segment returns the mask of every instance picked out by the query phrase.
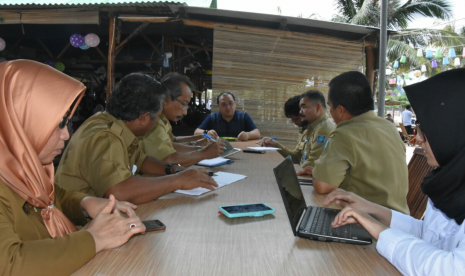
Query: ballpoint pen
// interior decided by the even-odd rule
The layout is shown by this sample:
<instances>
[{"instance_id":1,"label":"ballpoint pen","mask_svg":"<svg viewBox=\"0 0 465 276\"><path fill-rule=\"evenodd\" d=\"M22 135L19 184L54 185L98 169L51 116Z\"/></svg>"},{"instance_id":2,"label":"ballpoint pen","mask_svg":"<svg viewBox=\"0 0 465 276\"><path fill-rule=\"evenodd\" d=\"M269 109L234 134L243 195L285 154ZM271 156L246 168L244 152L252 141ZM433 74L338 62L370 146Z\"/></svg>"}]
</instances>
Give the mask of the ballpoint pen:
<instances>
[{"instance_id":1,"label":"ballpoint pen","mask_svg":"<svg viewBox=\"0 0 465 276\"><path fill-rule=\"evenodd\" d=\"M207 134L203 134L204 137L209 140L213 142L217 142L218 141L212 138L212 137Z\"/></svg>"},{"instance_id":2,"label":"ballpoint pen","mask_svg":"<svg viewBox=\"0 0 465 276\"><path fill-rule=\"evenodd\" d=\"M271 137L273 138L269 138L266 140L275 140L278 138L276 137ZM263 141L263 140L255 143L258 145L260 145Z\"/></svg>"}]
</instances>

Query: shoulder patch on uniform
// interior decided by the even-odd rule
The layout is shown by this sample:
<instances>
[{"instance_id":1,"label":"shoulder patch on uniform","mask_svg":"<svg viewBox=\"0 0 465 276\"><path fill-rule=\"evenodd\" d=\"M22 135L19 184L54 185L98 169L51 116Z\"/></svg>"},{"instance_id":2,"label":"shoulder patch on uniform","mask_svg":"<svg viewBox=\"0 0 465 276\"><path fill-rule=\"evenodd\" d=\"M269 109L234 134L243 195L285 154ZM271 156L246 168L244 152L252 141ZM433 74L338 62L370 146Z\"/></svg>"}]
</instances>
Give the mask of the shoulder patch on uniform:
<instances>
[{"instance_id":1,"label":"shoulder patch on uniform","mask_svg":"<svg viewBox=\"0 0 465 276\"><path fill-rule=\"evenodd\" d=\"M318 145L322 145L324 144L326 139L326 135L318 135L317 138L316 144Z\"/></svg>"},{"instance_id":2,"label":"shoulder patch on uniform","mask_svg":"<svg viewBox=\"0 0 465 276\"><path fill-rule=\"evenodd\" d=\"M329 138L332 138L336 135L333 133L329 135Z\"/></svg>"}]
</instances>

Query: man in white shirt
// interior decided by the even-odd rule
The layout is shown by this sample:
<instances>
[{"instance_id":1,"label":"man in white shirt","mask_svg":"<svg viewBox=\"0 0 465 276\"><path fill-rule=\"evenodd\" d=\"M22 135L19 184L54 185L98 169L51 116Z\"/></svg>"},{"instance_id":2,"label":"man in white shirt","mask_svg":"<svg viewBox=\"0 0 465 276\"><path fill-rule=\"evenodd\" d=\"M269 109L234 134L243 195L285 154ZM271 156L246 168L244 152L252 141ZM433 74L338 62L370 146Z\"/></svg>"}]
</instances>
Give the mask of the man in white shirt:
<instances>
[{"instance_id":1,"label":"man in white shirt","mask_svg":"<svg viewBox=\"0 0 465 276\"><path fill-rule=\"evenodd\" d=\"M413 115L412 111L411 110L411 106L409 105L407 105L401 115L402 115L402 122L408 134L413 134L412 124L411 122Z\"/></svg>"}]
</instances>

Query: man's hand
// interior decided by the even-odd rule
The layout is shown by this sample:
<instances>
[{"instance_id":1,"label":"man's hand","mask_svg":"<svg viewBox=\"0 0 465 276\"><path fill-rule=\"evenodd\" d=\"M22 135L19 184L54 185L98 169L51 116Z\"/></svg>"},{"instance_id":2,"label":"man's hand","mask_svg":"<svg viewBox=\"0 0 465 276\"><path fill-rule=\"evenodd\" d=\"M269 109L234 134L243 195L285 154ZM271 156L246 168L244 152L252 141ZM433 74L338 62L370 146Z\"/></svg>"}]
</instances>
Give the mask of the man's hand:
<instances>
[{"instance_id":1,"label":"man's hand","mask_svg":"<svg viewBox=\"0 0 465 276\"><path fill-rule=\"evenodd\" d=\"M353 208L348 206L341 211L337 214L331 225L334 228L336 228L344 225L357 223L361 225L365 229L369 232L369 233L375 240L379 240L379 234L383 231L390 228L378 221L368 214L359 210Z\"/></svg>"},{"instance_id":2,"label":"man's hand","mask_svg":"<svg viewBox=\"0 0 465 276\"><path fill-rule=\"evenodd\" d=\"M189 169L182 172L177 175L181 184L180 189L184 190L188 190L193 189L199 187L205 188L210 190L214 190L218 185L212 177L208 176L208 172L204 169Z\"/></svg>"},{"instance_id":3,"label":"man's hand","mask_svg":"<svg viewBox=\"0 0 465 276\"><path fill-rule=\"evenodd\" d=\"M219 137L219 136L216 132L215 130L209 130L207 133L208 135L214 139L218 139Z\"/></svg>"},{"instance_id":4,"label":"man's hand","mask_svg":"<svg viewBox=\"0 0 465 276\"><path fill-rule=\"evenodd\" d=\"M298 177L299 176L306 175L312 176L313 167L307 167L302 170L296 173Z\"/></svg>"},{"instance_id":5,"label":"man's hand","mask_svg":"<svg viewBox=\"0 0 465 276\"><path fill-rule=\"evenodd\" d=\"M274 139L273 141L272 139L268 137L264 137L261 142L260 145L262 147L276 147L277 143Z\"/></svg>"},{"instance_id":6,"label":"man's hand","mask_svg":"<svg viewBox=\"0 0 465 276\"><path fill-rule=\"evenodd\" d=\"M215 158L219 156L223 153L225 148L225 144L223 142L219 141L217 142L212 143L203 149L202 151L205 155L205 159L210 159Z\"/></svg>"},{"instance_id":7,"label":"man's hand","mask_svg":"<svg viewBox=\"0 0 465 276\"><path fill-rule=\"evenodd\" d=\"M138 216L134 214L125 219L117 209L116 201L114 196L110 195L104 208L91 222L87 230L94 238L97 253L101 251L118 247L126 243L129 239L132 236L139 233L145 233L146 228Z\"/></svg>"},{"instance_id":8,"label":"man's hand","mask_svg":"<svg viewBox=\"0 0 465 276\"><path fill-rule=\"evenodd\" d=\"M238 140L243 141L247 141L249 138L249 134L246 132L242 131L237 137Z\"/></svg>"}]
</instances>

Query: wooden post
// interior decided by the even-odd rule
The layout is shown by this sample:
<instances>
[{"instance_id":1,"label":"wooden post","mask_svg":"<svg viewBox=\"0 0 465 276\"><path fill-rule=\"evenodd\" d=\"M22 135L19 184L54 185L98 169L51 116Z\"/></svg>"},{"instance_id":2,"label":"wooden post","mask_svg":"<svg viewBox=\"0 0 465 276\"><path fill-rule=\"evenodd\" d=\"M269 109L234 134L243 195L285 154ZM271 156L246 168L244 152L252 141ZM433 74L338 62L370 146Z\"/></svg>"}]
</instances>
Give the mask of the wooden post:
<instances>
[{"instance_id":1,"label":"wooden post","mask_svg":"<svg viewBox=\"0 0 465 276\"><path fill-rule=\"evenodd\" d=\"M374 68L375 62L374 51L373 47L366 47L366 76L368 79L370 83L371 88L374 94L374 76L375 78ZM379 85L383 85L385 84L381 84Z\"/></svg>"},{"instance_id":2,"label":"wooden post","mask_svg":"<svg viewBox=\"0 0 465 276\"><path fill-rule=\"evenodd\" d=\"M114 74L114 70L115 66L114 67L115 56L116 36L115 38L116 21L116 17L110 17L109 26L109 45L108 56L107 77L106 102L107 101L108 102L109 97L113 89L115 80Z\"/></svg>"}]
</instances>

